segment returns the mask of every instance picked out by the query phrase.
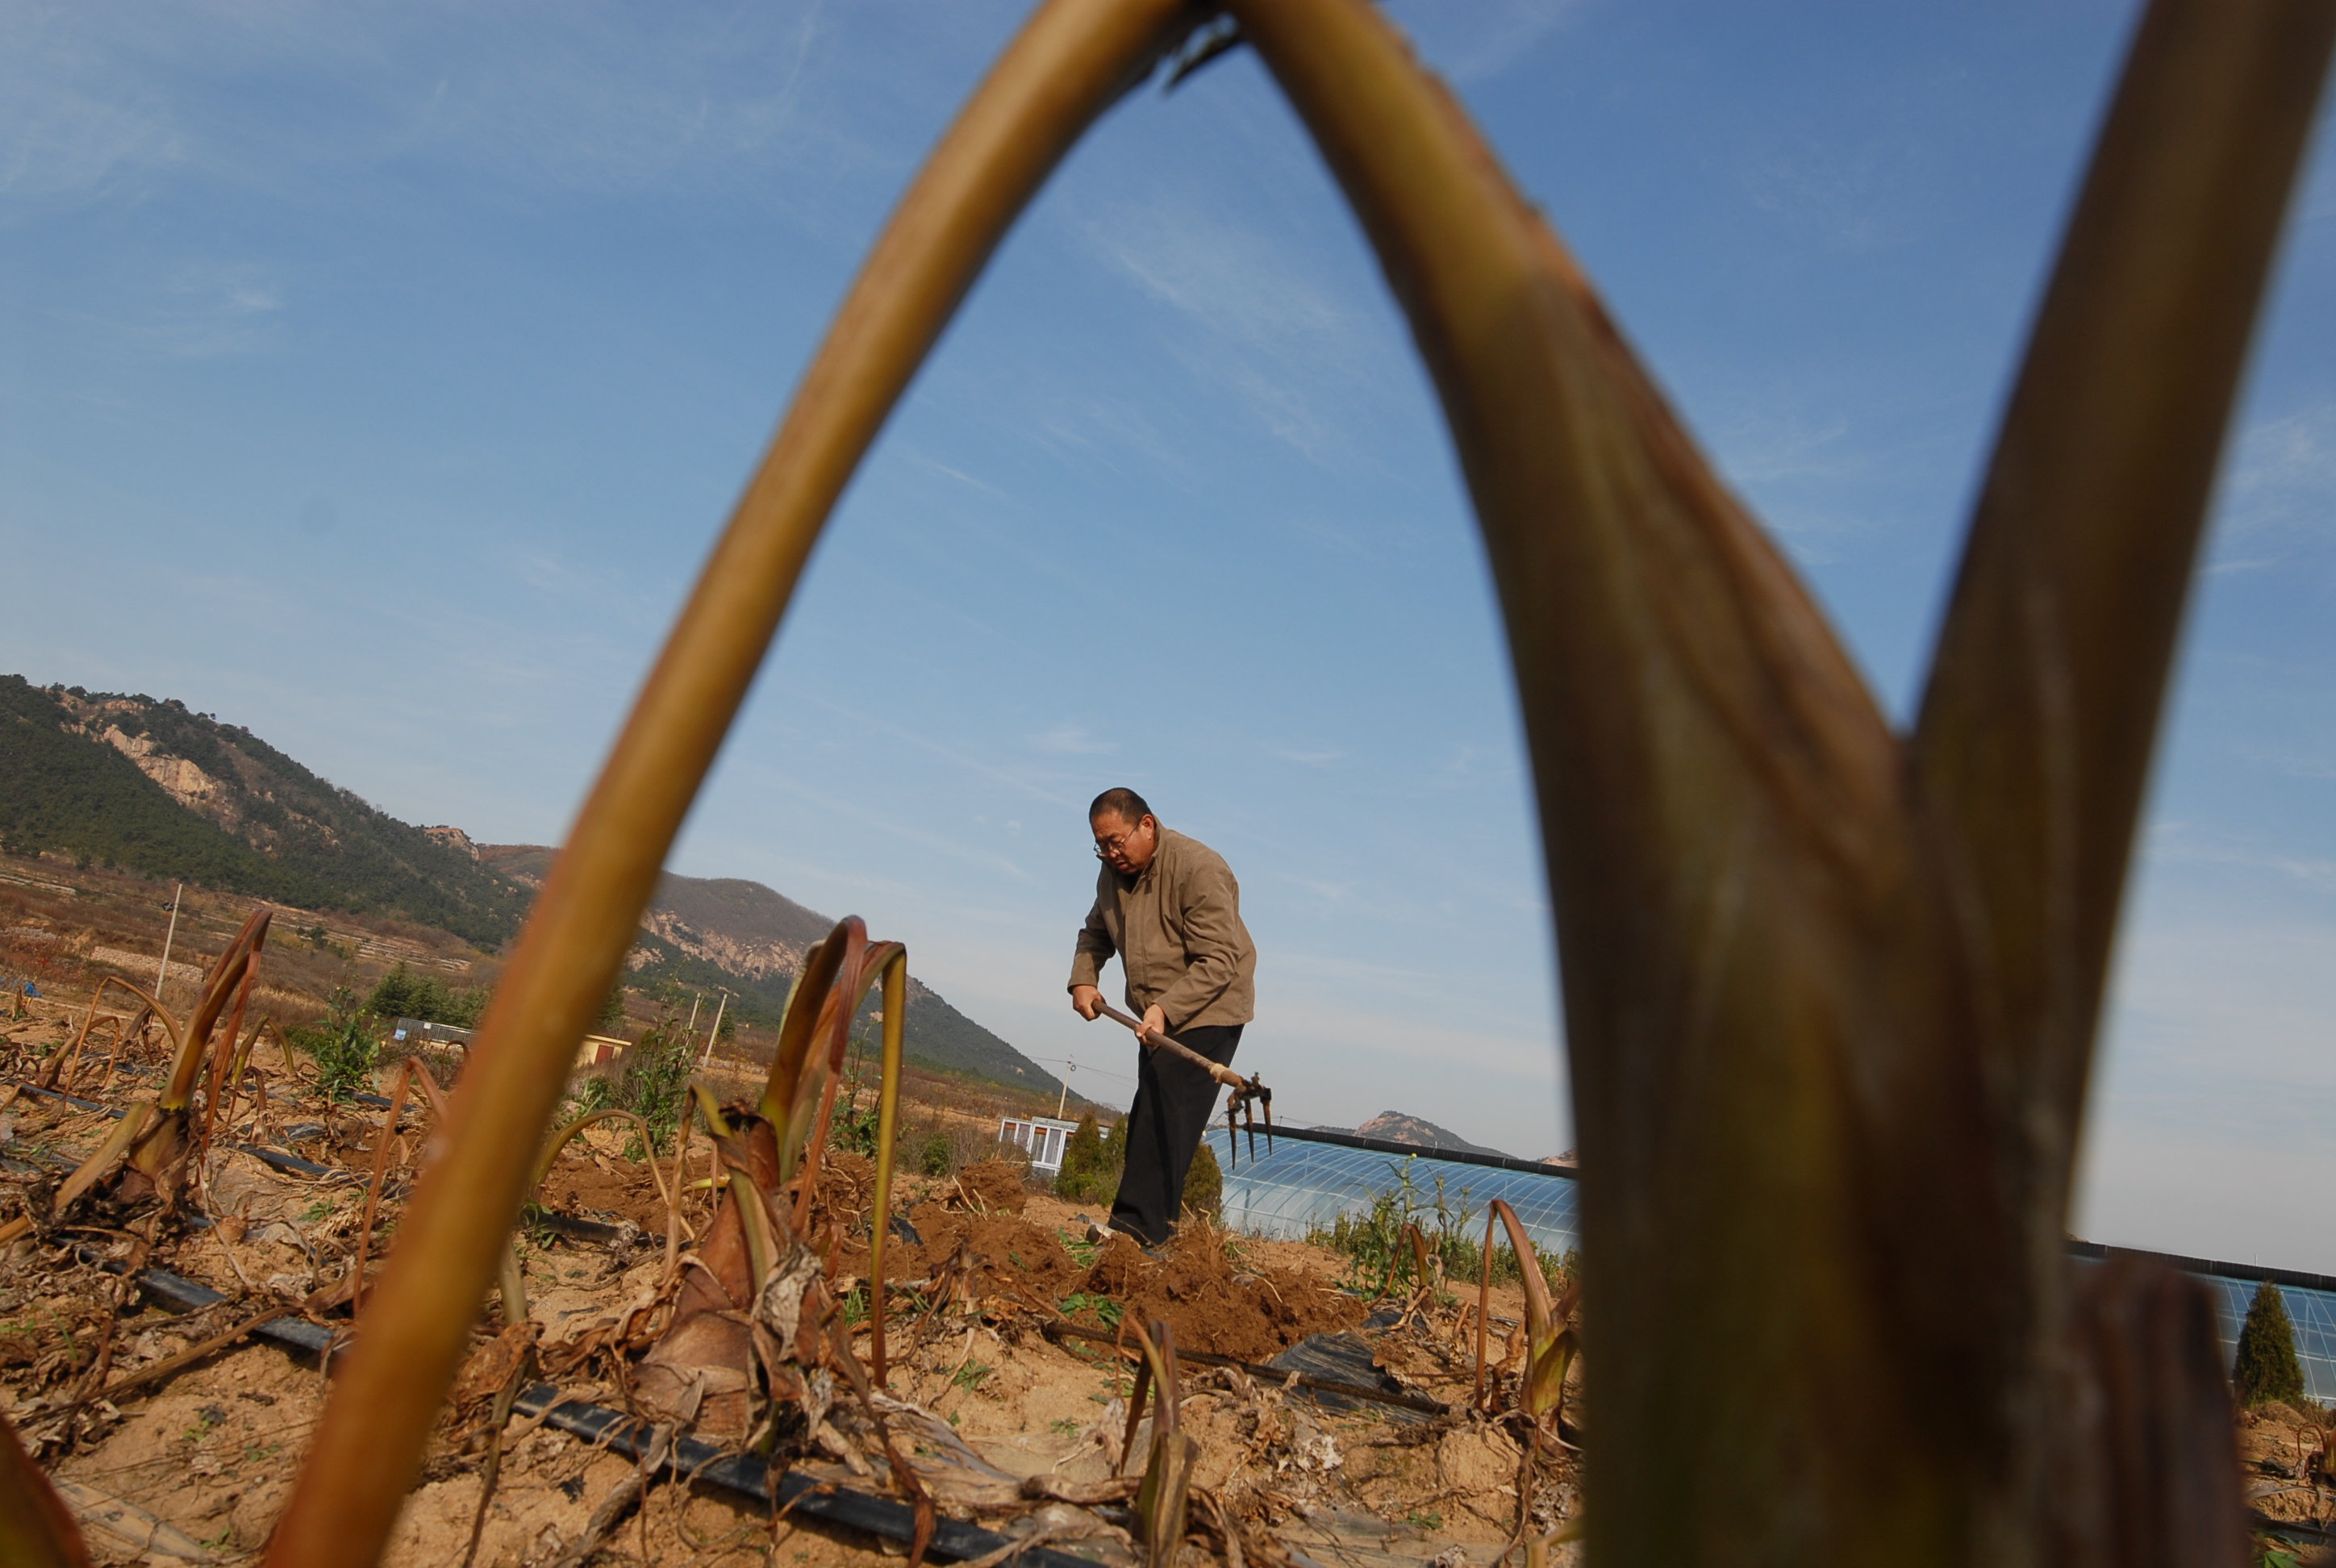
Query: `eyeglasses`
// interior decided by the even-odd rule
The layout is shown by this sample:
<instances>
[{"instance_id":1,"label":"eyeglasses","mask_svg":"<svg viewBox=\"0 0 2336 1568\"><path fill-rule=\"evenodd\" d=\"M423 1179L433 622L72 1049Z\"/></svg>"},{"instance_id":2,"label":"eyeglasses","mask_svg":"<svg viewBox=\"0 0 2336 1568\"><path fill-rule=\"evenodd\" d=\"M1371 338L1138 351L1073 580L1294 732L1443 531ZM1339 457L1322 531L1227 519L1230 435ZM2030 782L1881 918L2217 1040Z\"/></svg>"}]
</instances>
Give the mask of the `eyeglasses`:
<instances>
[{"instance_id":1,"label":"eyeglasses","mask_svg":"<svg viewBox=\"0 0 2336 1568\"><path fill-rule=\"evenodd\" d=\"M1124 847L1144 827L1140 822L1137 825L1110 838L1096 840L1094 853L1098 860L1106 860L1121 852Z\"/></svg>"}]
</instances>

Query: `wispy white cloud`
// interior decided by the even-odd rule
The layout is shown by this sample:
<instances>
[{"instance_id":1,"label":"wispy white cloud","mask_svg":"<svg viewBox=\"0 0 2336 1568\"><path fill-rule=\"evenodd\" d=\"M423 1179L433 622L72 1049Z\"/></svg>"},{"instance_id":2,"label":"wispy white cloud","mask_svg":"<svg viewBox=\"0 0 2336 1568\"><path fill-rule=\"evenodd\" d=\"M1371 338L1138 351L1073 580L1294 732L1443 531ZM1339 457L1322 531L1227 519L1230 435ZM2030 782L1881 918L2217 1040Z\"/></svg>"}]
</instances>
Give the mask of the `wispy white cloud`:
<instances>
[{"instance_id":1,"label":"wispy white cloud","mask_svg":"<svg viewBox=\"0 0 2336 1568\"><path fill-rule=\"evenodd\" d=\"M919 452L909 450L900 453L915 464L939 474L995 501L1013 504L1015 499L996 486L950 465Z\"/></svg>"},{"instance_id":2,"label":"wispy white cloud","mask_svg":"<svg viewBox=\"0 0 2336 1568\"><path fill-rule=\"evenodd\" d=\"M1360 884L1353 880L1333 881L1285 872L1282 879L1289 884L1303 890L1315 900L1324 904L1343 905L1352 901Z\"/></svg>"},{"instance_id":3,"label":"wispy white cloud","mask_svg":"<svg viewBox=\"0 0 2336 1568\"><path fill-rule=\"evenodd\" d=\"M1388 7L1401 25L1415 37L1426 58L1436 71L1462 83L1494 79L1523 60L1546 37L1591 9L1586 0L1471 0L1465 5L1450 5L1447 0L1429 0L1425 4L1401 4Z\"/></svg>"},{"instance_id":4,"label":"wispy white cloud","mask_svg":"<svg viewBox=\"0 0 2336 1568\"><path fill-rule=\"evenodd\" d=\"M1016 861L920 821L871 808L863 803L813 786L788 772L767 774L767 783L777 790L870 833L902 842L924 853L966 863L1023 883L1033 882L1031 873Z\"/></svg>"},{"instance_id":5,"label":"wispy white cloud","mask_svg":"<svg viewBox=\"0 0 2336 1568\"><path fill-rule=\"evenodd\" d=\"M547 48L540 27L509 30L500 57L439 81L411 120L404 141L410 150L453 149L466 159L492 159L575 190L621 190L737 174L748 161L819 148L832 157L847 153L828 131L807 122L797 112L797 88L822 33L822 8L815 5L766 16L759 28L741 25L738 16L664 15L653 28L617 12L589 8L567 17L555 46ZM758 63L751 75L737 68L747 58ZM774 59L783 66L774 75L760 69Z\"/></svg>"},{"instance_id":6,"label":"wispy white cloud","mask_svg":"<svg viewBox=\"0 0 2336 1568\"><path fill-rule=\"evenodd\" d=\"M185 174L325 194L340 170L423 159L596 194L705 185L760 186L754 171L774 159L813 157L840 172L871 165L874 155L828 119L803 112L804 82L817 79L829 29L823 5L647 15L589 2L563 10L557 28L520 7L481 7L467 18L460 52L443 49L443 17L422 8L272 0L265 4L10 8L0 19L0 196L84 199ZM292 83L319 107L298 139L268 136L248 99L277 83Z\"/></svg>"},{"instance_id":7,"label":"wispy white cloud","mask_svg":"<svg viewBox=\"0 0 2336 1568\"><path fill-rule=\"evenodd\" d=\"M2270 872L2293 886L2321 893L2336 894L2336 860L2277 850L2239 834L2199 824L2168 822L2153 824L2145 841L2144 856L2160 864L2216 866Z\"/></svg>"},{"instance_id":8,"label":"wispy white cloud","mask_svg":"<svg viewBox=\"0 0 2336 1568\"><path fill-rule=\"evenodd\" d=\"M1032 738L1031 744L1039 751L1059 755L1104 755L1114 754L1120 749L1117 744L1093 735L1082 726L1066 721Z\"/></svg>"},{"instance_id":9,"label":"wispy white cloud","mask_svg":"<svg viewBox=\"0 0 2336 1568\"><path fill-rule=\"evenodd\" d=\"M1837 480L1854 476L1869 466L1867 458L1845 440L1849 433L1848 419L1835 413L1815 420L1773 408L1745 412L1712 434L1711 443L1726 473L1736 482L1750 486L1789 481Z\"/></svg>"},{"instance_id":10,"label":"wispy white cloud","mask_svg":"<svg viewBox=\"0 0 2336 1568\"><path fill-rule=\"evenodd\" d=\"M1089 224L1089 236L1098 250L1148 294L1225 336L1255 346L1279 346L1334 334L1341 328L1348 314L1308 273L1309 269L1256 231L1238 226L1215 210L1162 197L1145 204L1123 206Z\"/></svg>"},{"instance_id":11,"label":"wispy white cloud","mask_svg":"<svg viewBox=\"0 0 2336 1568\"><path fill-rule=\"evenodd\" d=\"M2322 398L2250 424L2234 445L2219 511L2216 570L2239 571L2286 559L2296 544L2336 542L2336 398Z\"/></svg>"},{"instance_id":12,"label":"wispy white cloud","mask_svg":"<svg viewBox=\"0 0 2336 1568\"><path fill-rule=\"evenodd\" d=\"M1835 412L1815 418L1772 400L1759 407L1744 406L1712 431L1708 438L1717 466L1728 483L1741 492L1764 524L1796 559L1808 565L1827 565L1842 558L1846 541L1871 525L1841 511L1837 502L1845 487L1853 485L1871 472L1874 458L1854 441L1849 420Z\"/></svg>"},{"instance_id":13,"label":"wispy white cloud","mask_svg":"<svg viewBox=\"0 0 2336 1568\"><path fill-rule=\"evenodd\" d=\"M627 642L630 634L657 638L668 628L690 579L685 575L645 572L594 556L573 539L548 530L528 532L492 527L492 521L461 518L447 521L448 531L481 581L493 584L497 596L522 589L572 627L596 626L599 635Z\"/></svg>"},{"instance_id":14,"label":"wispy white cloud","mask_svg":"<svg viewBox=\"0 0 2336 1568\"><path fill-rule=\"evenodd\" d=\"M0 55L14 55L18 66L0 73L0 196L15 199L80 197L103 193L138 171L168 167L183 158L186 139L168 109L143 94L126 94L112 102L67 80L40 80L39 55L23 49L21 15L16 24L0 27Z\"/></svg>"},{"instance_id":15,"label":"wispy white cloud","mask_svg":"<svg viewBox=\"0 0 2336 1568\"><path fill-rule=\"evenodd\" d=\"M139 356L199 360L270 352L285 344L287 292L270 269L250 262L189 261L139 280L124 290L117 307L107 317L66 315L120 353Z\"/></svg>"},{"instance_id":16,"label":"wispy white cloud","mask_svg":"<svg viewBox=\"0 0 2336 1568\"><path fill-rule=\"evenodd\" d=\"M1403 363L1382 301L1345 297L1316 263L1260 229L1228 217L1222 206L1164 191L1143 200L1113 204L1088 218L1083 232L1095 252L1144 295L1180 314L1197 333L1180 333L1168 346L1198 376L1225 385L1273 434L1318 463L1355 453L1355 409L1368 401Z\"/></svg>"},{"instance_id":17,"label":"wispy white cloud","mask_svg":"<svg viewBox=\"0 0 2336 1568\"><path fill-rule=\"evenodd\" d=\"M544 550L525 550L514 552L510 560L513 574L524 584L541 592L565 598L582 598L591 588L591 578L579 571L565 558Z\"/></svg>"},{"instance_id":18,"label":"wispy white cloud","mask_svg":"<svg viewBox=\"0 0 2336 1568\"><path fill-rule=\"evenodd\" d=\"M1026 433L1057 455L1076 455L1080 461L1123 475L1140 470L1178 475L1191 468L1192 453L1174 440L1147 411L1121 398L1085 396L1056 399L1043 407Z\"/></svg>"},{"instance_id":19,"label":"wispy white cloud","mask_svg":"<svg viewBox=\"0 0 2336 1568\"><path fill-rule=\"evenodd\" d=\"M2234 556L2214 558L2203 570L2203 575L2213 577L2237 577L2277 567L2284 559L2276 555L2256 555L2243 557Z\"/></svg>"},{"instance_id":20,"label":"wispy white cloud","mask_svg":"<svg viewBox=\"0 0 2336 1568\"><path fill-rule=\"evenodd\" d=\"M1909 143L1875 138L1850 140L1812 137L1777 137L1746 147L1739 155L1737 185L1752 206L1791 225L1800 238L1827 248L1856 252L1873 251L1904 240L1911 231L1893 200L1913 151Z\"/></svg>"},{"instance_id":21,"label":"wispy white cloud","mask_svg":"<svg viewBox=\"0 0 2336 1568\"><path fill-rule=\"evenodd\" d=\"M817 696L806 699L813 706L848 719L858 726L935 757L961 771L1059 807L1075 810L1080 803L1017 772L994 764L870 714Z\"/></svg>"}]
</instances>

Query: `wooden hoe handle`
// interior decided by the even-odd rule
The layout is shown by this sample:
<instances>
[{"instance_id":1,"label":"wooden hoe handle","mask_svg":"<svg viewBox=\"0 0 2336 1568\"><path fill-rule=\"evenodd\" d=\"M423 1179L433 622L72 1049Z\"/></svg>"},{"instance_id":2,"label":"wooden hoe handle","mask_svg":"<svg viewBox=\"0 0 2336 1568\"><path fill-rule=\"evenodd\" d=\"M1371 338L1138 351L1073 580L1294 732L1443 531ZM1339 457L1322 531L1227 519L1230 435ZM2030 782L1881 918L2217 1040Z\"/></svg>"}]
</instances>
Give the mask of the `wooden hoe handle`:
<instances>
[{"instance_id":1,"label":"wooden hoe handle","mask_svg":"<svg viewBox=\"0 0 2336 1568\"><path fill-rule=\"evenodd\" d=\"M1209 1059L1163 1032L1153 1032L1146 1042L1167 1051L1206 1071L1216 1083L1239 1090L1251 1089L1255 1086L1230 1068ZM1101 1014L1135 1032L1140 1041L1146 1040L1140 1020L1105 1003L1100 1006Z\"/></svg>"}]
</instances>

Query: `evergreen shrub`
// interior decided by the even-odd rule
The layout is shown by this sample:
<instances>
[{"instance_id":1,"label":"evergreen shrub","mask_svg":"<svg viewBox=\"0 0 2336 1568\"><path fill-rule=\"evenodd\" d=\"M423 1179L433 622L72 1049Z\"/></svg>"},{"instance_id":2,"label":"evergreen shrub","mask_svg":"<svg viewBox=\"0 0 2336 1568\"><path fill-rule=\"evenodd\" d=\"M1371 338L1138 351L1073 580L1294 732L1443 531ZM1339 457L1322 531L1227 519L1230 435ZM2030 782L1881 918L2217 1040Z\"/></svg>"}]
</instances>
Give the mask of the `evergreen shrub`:
<instances>
[{"instance_id":1,"label":"evergreen shrub","mask_svg":"<svg viewBox=\"0 0 2336 1568\"><path fill-rule=\"evenodd\" d=\"M476 1025L484 1009L487 993L477 988L453 989L434 976L414 974L402 960L376 986L365 1003L365 1010L384 1020L403 1018L466 1028Z\"/></svg>"},{"instance_id":2,"label":"evergreen shrub","mask_svg":"<svg viewBox=\"0 0 2336 1568\"><path fill-rule=\"evenodd\" d=\"M319 1085L330 1101L345 1101L373 1088L373 1076L380 1055L375 1019L346 988L332 993L326 1016L306 1025L293 1025L284 1030L287 1045L311 1057L318 1074Z\"/></svg>"},{"instance_id":3,"label":"evergreen shrub","mask_svg":"<svg viewBox=\"0 0 2336 1568\"><path fill-rule=\"evenodd\" d=\"M1093 1109L1085 1112L1065 1147L1063 1163L1056 1181L1056 1194L1069 1202L1108 1204L1114 1199L1124 1163L1125 1127L1124 1122L1106 1138Z\"/></svg>"},{"instance_id":4,"label":"evergreen shrub","mask_svg":"<svg viewBox=\"0 0 2336 1568\"><path fill-rule=\"evenodd\" d=\"M2234 1392L2243 1407L2274 1400L2296 1404L2302 1400L2304 1383L2295 1349L2294 1330L2280 1290L2268 1280L2258 1286L2239 1337L2233 1373Z\"/></svg>"},{"instance_id":5,"label":"evergreen shrub","mask_svg":"<svg viewBox=\"0 0 2336 1568\"><path fill-rule=\"evenodd\" d=\"M622 1070L613 1091L612 1103L637 1114L648 1125L656 1152L667 1153L674 1147L688 1099L687 1086L693 1065L689 1040L664 1029L651 1028L622 1054ZM638 1157L628 1147L628 1157Z\"/></svg>"},{"instance_id":6,"label":"evergreen shrub","mask_svg":"<svg viewBox=\"0 0 2336 1568\"><path fill-rule=\"evenodd\" d=\"M1202 1219L1212 1225L1222 1228L1222 1172L1211 1145L1204 1141L1200 1145L1183 1188L1182 1207L1185 1217Z\"/></svg>"},{"instance_id":7,"label":"evergreen shrub","mask_svg":"<svg viewBox=\"0 0 2336 1568\"><path fill-rule=\"evenodd\" d=\"M946 1130L936 1125L921 1139L915 1151L914 1167L921 1174L934 1179L949 1175L957 1165L957 1152Z\"/></svg>"}]
</instances>

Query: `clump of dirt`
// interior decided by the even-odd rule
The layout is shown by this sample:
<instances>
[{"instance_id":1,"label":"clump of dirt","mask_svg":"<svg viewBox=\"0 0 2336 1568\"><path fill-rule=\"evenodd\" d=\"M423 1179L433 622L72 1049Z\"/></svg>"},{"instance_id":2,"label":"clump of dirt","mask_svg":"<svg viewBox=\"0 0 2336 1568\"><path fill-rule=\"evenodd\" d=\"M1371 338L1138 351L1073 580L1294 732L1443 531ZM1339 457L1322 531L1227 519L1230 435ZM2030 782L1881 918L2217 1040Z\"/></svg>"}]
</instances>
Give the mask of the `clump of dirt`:
<instances>
[{"instance_id":1,"label":"clump of dirt","mask_svg":"<svg viewBox=\"0 0 2336 1568\"><path fill-rule=\"evenodd\" d=\"M94 1296L78 1291L27 1300L9 1313L7 1321L0 1326L0 1372L20 1388L44 1388L84 1371L111 1329L107 1307Z\"/></svg>"},{"instance_id":2,"label":"clump of dirt","mask_svg":"<svg viewBox=\"0 0 2336 1568\"><path fill-rule=\"evenodd\" d=\"M830 1215L845 1222L847 1230L863 1225L873 1203L875 1167L871 1159L850 1151L829 1150L824 1153L817 1176L812 1210L812 1231L819 1232Z\"/></svg>"},{"instance_id":3,"label":"clump of dirt","mask_svg":"<svg viewBox=\"0 0 2336 1568\"><path fill-rule=\"evenodd\" d=\"M1017 1215L968 1212L940 1202L927 1201L911 1209L908 1222L920 1239L916 1243L895 1239L886 1249L886 1273L889 1281L968 1279L976 1296L1006 1298L1052 1314L1063 1298L1078 1289L1085 1274L1054 1232ZM842 1253L839 1267L846 1273L865 1274L869 1264L865 1238L854 1241Z\"/></svg>"},{"instance_id":4,"label":"clump of dirt","mask_svg":"<svg viewBox=\"0 0 2336 1568\"><path fill-rule=\"evenodd\" d=\"M1363 1322L1366 1305L1299 1269L1241 1268L1229 1257L1222 1234L1205 1226L1189 1225L1181 1231L1166 1259L1155 1261L1124 1234L1114 1234L1078 1287L1084 1294L1110 1298L1125 1315L1145 1322L1165 1319L1179 1346L1260 1363L1312 1334L1339 1332Z\"/></svg>"},{"instance_id":5,"label":"clump of dirt","mask_svg":"<svg viewBox=\"0 0 2336 1568\"><path fill-rule=\"evenodd\" d=\"M988 1159L969 1164L958 1174L948 1201L954 1206L962 1205L994 1213L1020 1214L1027 1205L1028 1195L1023 1166L1004 1159Z\"/></svg>"},{"instance_id":6,"label":"clump of dirt","mask_svg":"<svg viewBox=\"0 0 2336 1568\"><path fill-rule=\"evenodd\" d=\"M646 1164L571 1147L556 1164L537 1194L537 1203L558 1213L604 1222L628 1221L652 1236L662 1236L667 1225L666 1207L656 1179ZM828 1151L820 1166L808 1229L813 1236L821 1235L832 1216L847 1229L863 1228L873 1200L874 1166L867 1157L845 1151ZM702 1144L690 1151L685 1182L701 1181L710 1170L710 1157ZM696 1199L688 1201L693 1220L705 1217L706 1203L701 1187ZM662 1166L670 1179L671 1158L667 1156Z\"/></svg>"},{"instance_id":7,"label":"clump of dirt","mask_svg":"<svg viewBox=\"0 0 2336 1568\"><path fill-rule=\"evenodd\" d=\"M969 1285L972 1296L1010 1300L1053 1314L1072 1296L1094 1298L1076 1314L1101 1321L1119 1320L1096 1315L1095 1303L1107 1300L1138 1321L1168 1320L1181 1347L1261 1362L1313 1334L1340 1332L1363 1321L1367 1306L1305 1270L1234 1262L1222 1232L1199 1225L1186 1227L1165 1259L1153 1261L1131 1238L1115 1234L1088 1266L1075 1260L1056 1232L1020 1216L968 1211L952 1190L947 1200L921 1202L907 1216L919 1240L888 1242L885 1272L893 1284L921 1282L949 1290ZM855 1238L839 1259L842 1272L865 1276L869 1261L865 1238Z\"/></svg>"},{"instance_id":8,"label":"clump of dirt","mask_svg":"<svg viewBox=\"0 0 2336 1568\"><path fill-rule=\"evenodd\" d=\"M615 1169L604 1168L589 1157L566 1153L555 1164L536 1197L542 1206L569 1215L612 1223L627 1220L652 1235L663 1235L667 1223L666 1208L655 1181L645 1164L636 1164Z\"/></svg>"}]
</instances>

